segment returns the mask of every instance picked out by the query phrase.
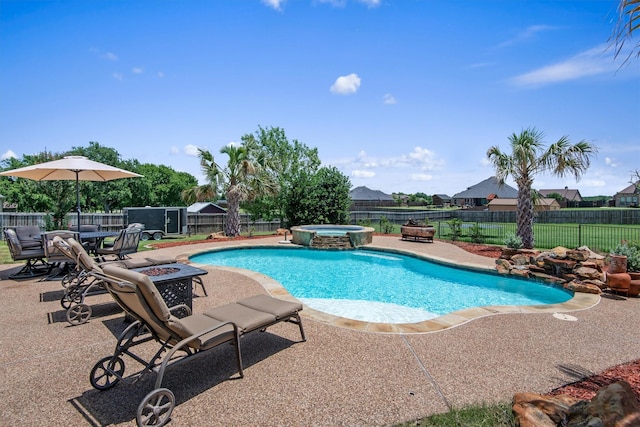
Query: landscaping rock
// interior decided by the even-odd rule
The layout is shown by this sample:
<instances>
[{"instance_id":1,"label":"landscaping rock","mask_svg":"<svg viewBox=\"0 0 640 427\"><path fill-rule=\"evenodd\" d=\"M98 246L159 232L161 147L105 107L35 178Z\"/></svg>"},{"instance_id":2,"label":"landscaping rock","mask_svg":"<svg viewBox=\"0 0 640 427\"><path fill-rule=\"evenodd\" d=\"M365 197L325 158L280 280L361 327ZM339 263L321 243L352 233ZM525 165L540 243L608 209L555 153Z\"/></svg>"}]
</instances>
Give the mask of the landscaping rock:
<instances>
[{"instance_id":1,"label":"landscaping rock","mask_svg":"<svg viewBox=\"0 0 640 427\"><path fill-rule=\"evenodd\" d=\"M586 246L582 246L576 249L583 251L587 251L589 254L589 258L591 259L604 260L606 257L602 255L596 253L592 251Z\"/></svg>"},{"instance_id":2,"label":"landscaping rock","mask_svg":"<svg viewBox=\"0 0 640 427\"><path fill-rule=\"evenodd\" d=\"M511 261L513 264L522 266L523 265L528 265L530 262L530 256L525 254L519 253L517 254L516 254L511 257Z\"/></svg>"},{"instance_id":3,"label":"landscaping rock","mask_svg":"<svg viewBox=\"0 0 640 427\"><path fill-rule=\"evenodd\" d=\"M570 290L574 292L579 292L595 294L601 294L603 289L593 284L582 282L575 280L573 280L564 284L564 288Z\"/></svg>"},{"instance_id":4,"label":"landscaping rock","mask_svg":"<svg viewBox=\"0 0 640 427\"><path fill-rule=\"evenodd\" d=\"M610 427L621 427L625 426L630 427L640 425L640 405L630 385L625 381L620 381L601 388L597 393L595 397L588 403L578 403L570 408L568 419L567 427L597 426Z\"/></svg>"},{"instance_id":5,"label":"landscaping rock","mask_svg":"<svg viewBox=\"0 0 640 427\"><path fill-rule=\"evenodd\" d=\"M629 383L625 381L620 381L601 388L591 401L581 400L565 395L551 396L532 393L518 393L514 395L512 409L514 413L516 426L525 427L565 427L631 427L640 425L640 405Z\"/></svg>"},{"instance_id":6,"label":"landscaping rock","mask_svg":"<svg viewBox=\"0 0 640 427\"><path fill-rule=\"evenodd\" d=\"M564 259L567 257L567 253L568 249L564 247L560 246L557 247L551 250L552 253L554 257L560 259Z\"/></svg>"},{"instance_id":7,"label":"landscaping rock","mask_svg":"<svg viewBox=\"0 0 640 427\"><path fill-rule=\"evenodd\" d=\"M589 259L589 252L581 250L567 250L567 258L577 261L581 262L585 261Z\"/></svg>"},{"instance_id":8,"label":"landscaping rock","mask_svg":"<svg viewBox=\"0 0 640 427\"><path fill-rule=\"evenodd\" d=\"M598 269L587 267L582 266L574 269L574 274L582 278L589 279L602 279L603 277L602 273L597 270Z\"/></svg>"}]
</instances>

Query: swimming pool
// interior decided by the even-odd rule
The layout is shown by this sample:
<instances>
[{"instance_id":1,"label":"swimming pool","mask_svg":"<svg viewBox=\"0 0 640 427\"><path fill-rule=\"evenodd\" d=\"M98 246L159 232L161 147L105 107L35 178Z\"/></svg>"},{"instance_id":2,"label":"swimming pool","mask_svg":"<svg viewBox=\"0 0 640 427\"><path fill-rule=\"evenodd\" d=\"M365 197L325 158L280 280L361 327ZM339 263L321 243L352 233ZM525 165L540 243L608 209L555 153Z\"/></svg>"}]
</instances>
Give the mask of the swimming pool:
<instances>
[{"instance_id":1,"label":"swimming pool","mask_svg":"<svg viewBox=\"0 0 640 427\"><path fill-rule=\"evenodd\" d=\"M363 249L351 251L322 251L303 248L268 248L251 247L218 250L192 256L191 261L202 264L237 267L258 272L271 277L283 285L289 293L310 307L331 314L356 320L381 323L415 323L467 308L486 306L519 306L562 303L572 298L572 293L559 288L532 281L450 267L415 257L372 249Z\"/></svg>"}]
</instances>

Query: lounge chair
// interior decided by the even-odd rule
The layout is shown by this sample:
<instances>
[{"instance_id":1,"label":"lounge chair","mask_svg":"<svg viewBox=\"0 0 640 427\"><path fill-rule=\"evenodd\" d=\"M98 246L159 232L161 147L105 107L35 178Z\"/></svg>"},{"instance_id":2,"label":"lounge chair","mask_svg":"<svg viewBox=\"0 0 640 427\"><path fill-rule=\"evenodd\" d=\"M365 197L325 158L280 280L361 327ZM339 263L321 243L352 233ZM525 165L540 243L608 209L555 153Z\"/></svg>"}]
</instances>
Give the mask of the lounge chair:
<instances>
[{"instance_id":1,"label":"lounge chair","mask_svg":"<svg viewBox=\"0 0 640 427\"><path fill-rule=\"evenodd\" d=\"M101 273L104 265L113 264L128 269L177 263L175 259L163 258L148 258L141 260L117 260L102 262L98 262L88 254L83 245L73 238L64 239L59 236L54 236L52 242L60 254L66 256L68 260L77 266L61 279L65 292L60 301L61 305L66 311L66 319L72 325L79 325L87 322L92 314L92 307L84 302L86 297L105 293L104 284L89 273L94 272ZM192 277L193 286L200 285L206 297L207 294L202 279L198 277Z\"/></svg>"},{"instance_id":2,"label":"lounge chair","mask_svg":"<svg viewBox=\"0 0 640 427\"><path fill-rule=\"evenodd\" d=\"M175 397L172 391L162 387L163 376L168 365L188 358L203 351L209 350L221 344L230 342L234 344L239 376L243 377L239 336L257 330L263 330L284 320L299 325L302 341L306 341L299 312L302 308L301 304L279 300L265 295L259 295L201 313L189 315L178 319L173 313L174 309L189 307L177 306L169 309L148 276L113 265L105 265L102 273L92 273L104 281L106 288L119 305L136 320L120 335L114 354L103 358L95 364L90 374L90 382L95 389L104 390L111 388L124 378L125 363L122 356L126 354L143 365L143 369L132 375L136 377L151 371L157 372L154 390L147 394L137 408L136 418L138 426L161 426L167 423L175 406ZM134 346L154 340L161 346L149 362L132 352ZM178 358L177 351L185 352L184 356Z\"/></svg>"},{"instance_id":3,"label":"lounge chair","mask_svg":"<svg viewBox=\"0 0 640 427\"><path fill-rule=\"evenodd\" d=\"M14 228L17 237L23 249L27 250L32 249L42 248L42 244L40 228L37 226L19 226Z\"/></svg>"},{"instance_id":4,"label":"lounge chair","mask_svg":"<svg viewBox=\"0 0 640 427\"><path fill-rule=\"evenodd\" d=\"M116 259L121 260L127 257L129 254L137 252L142 230L135 228L127 229L120 230L120 234L115 239L113 246L102 248L97 248L95 251L96 256L103 261L107 260L105 256L113 255Z\"/></svg>"},{"instance_id":5,"label":"lounge chair","mask_svg":"<svg viewBox=\"0 0 640 427\"><path fill-rule=\"evenodd\" d=\"M5 236L11 257L15 261L26 261L26 263L20 271L9 276L10 279L17 279L30 278L49 274L51 270L51 266L45 260L45 253L41 243L36 246L25 247L19 239L14 229L5 229Z\"/></svg>"}]
</instances>

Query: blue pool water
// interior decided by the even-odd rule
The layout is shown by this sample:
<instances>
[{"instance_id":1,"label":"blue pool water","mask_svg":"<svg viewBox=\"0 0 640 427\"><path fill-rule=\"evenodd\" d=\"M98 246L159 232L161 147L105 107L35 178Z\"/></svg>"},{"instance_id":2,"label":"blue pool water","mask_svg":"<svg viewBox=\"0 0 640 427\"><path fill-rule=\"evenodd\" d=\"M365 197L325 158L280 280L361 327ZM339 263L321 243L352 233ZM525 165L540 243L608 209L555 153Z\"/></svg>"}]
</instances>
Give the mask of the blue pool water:
<instances>
[{"instance_id":1,"label":"blue pool water","mask_svg":"<svg viewBox=\"0 0 640 427\"><path fill-rule=\"evenodd\" d=\"M555 304L569 300L573 294L561 289L536 282L477 272L447 266L404 255L366 249L350 251L324 251L294 248L243 248L209 252L192 257L191 261L203 264L238 267L262 273L278 281L295 297L314 309L353 319L386 323L408 323L421 321L466 308L486 306Z\"/></svg>"}]
</instances>

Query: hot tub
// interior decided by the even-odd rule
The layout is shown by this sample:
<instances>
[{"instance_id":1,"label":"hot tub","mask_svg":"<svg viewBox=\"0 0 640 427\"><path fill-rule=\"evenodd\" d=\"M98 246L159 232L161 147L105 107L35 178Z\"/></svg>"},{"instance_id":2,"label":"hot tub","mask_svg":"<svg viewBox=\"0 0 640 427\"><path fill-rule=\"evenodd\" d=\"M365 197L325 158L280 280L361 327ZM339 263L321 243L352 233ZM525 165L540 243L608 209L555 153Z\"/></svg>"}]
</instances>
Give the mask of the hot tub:
<instances>
[{"instance_id":1,"label":"hot tub","mask_svg":"<svg viewBox=\"0 0 640 427\"><path fill-rule=\"evenodd\" d=\"M324 225L304 225L291 228L292 236L292 243L305 246L312 246L312 243L316 237L325 238L323 237L347 238L350 242L353 248L359 247L368 244L372 243L374 229L371 227L366 227L354 225L341 225L328 224Z\"/></svg>"}]
</instances>

